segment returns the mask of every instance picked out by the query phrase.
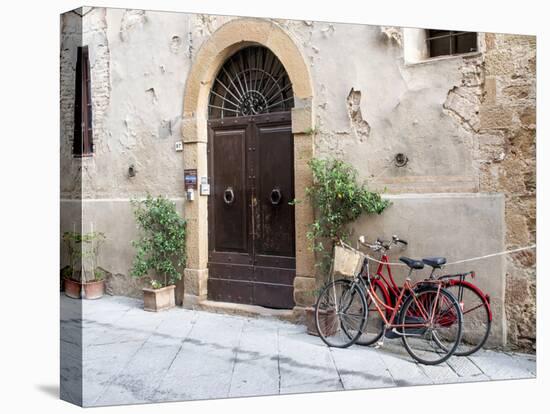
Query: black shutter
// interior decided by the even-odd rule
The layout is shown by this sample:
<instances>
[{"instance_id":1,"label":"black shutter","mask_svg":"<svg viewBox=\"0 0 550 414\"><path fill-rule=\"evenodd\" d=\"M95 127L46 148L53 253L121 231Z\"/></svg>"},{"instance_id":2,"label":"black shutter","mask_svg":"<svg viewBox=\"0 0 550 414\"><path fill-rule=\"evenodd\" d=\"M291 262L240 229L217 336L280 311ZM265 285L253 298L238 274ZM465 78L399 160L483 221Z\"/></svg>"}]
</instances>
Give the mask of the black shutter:
<instances>
[{"instance_id":1,"label":"black shutter","mask_svg":"<svg viewBox=\"0 0 550 414\"><path fill-rule=\"evenodd\" d=\"M91 90L90 71L88 46L77 47L77 57L75 83L74 127L74 131L73 152L74 156L88 156L93 154L92 108L91 97Z\"/></svg>"}]
</instances>

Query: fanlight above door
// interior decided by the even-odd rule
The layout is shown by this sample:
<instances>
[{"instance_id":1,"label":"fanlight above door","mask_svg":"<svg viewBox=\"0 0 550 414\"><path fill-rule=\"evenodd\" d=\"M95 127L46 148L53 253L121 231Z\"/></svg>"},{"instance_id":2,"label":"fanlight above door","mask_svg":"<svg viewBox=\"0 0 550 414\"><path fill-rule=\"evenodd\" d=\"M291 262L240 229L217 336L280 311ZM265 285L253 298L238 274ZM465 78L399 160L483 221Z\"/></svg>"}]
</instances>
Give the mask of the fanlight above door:
<instances>
[{"instance_id":1,"label":"fanlight above door","mask_svg":"<svg viewBox=\"0 0 550 414\"><path fill-rule=\"evenodd\" d=\"M267 48L260 46L250 46L240 50L229 58L219 70L211 90L209 100L209 119L218 119L228 117L256 115L273 112L289 111L294 105L292 85L284 67L277 57Z\"/></svg>"}]
</instances>

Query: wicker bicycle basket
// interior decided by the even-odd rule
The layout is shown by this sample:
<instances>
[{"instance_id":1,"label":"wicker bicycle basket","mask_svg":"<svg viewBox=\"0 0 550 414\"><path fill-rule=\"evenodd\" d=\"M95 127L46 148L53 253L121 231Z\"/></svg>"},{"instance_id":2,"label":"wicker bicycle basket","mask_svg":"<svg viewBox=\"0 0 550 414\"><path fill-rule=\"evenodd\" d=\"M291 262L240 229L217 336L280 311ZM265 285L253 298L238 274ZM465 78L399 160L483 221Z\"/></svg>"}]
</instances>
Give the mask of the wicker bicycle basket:
<instances>
[{"instance_id":1,"label":"wicker bicycle basket","mask_svg":"<svg viewBox=\"0 0 550 414\"><path fill-rule=\"evenodd\" d=\"M364 255L360 252L350 246L341 243L335 245L334 249L333 274L338 276L349 277L354 277L360 272L363 261Z\"/></svg>"}]
</instances>

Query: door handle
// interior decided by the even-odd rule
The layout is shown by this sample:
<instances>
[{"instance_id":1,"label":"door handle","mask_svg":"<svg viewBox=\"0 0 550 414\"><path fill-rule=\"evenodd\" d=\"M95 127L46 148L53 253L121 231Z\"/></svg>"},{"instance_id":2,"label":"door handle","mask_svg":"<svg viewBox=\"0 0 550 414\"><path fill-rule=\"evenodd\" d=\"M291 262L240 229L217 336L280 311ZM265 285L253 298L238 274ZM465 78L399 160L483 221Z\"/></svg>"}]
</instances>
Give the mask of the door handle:
<instances>
[{"instance_id":1,"label":"door handle","mask_svg":"<svg viewBox=\"0 0 550 414\"><path fill-rule=\"evenodd\" d=\"M273 188L270 195L270 200L272 205L279 205L282 199L282 194L279 188Z\"/></svg>"},{"instance_id":2,"label":"door handle","mask_svg":"<svg viewBox=\"0 0 550 414\"><path fill-rule=\"evenodd\" d=\"M223 196L224 202L229 205L233 203L235 200L235 195L233 190L232 187L227 187L224 191Z\"/></svg>"}]
</instances>

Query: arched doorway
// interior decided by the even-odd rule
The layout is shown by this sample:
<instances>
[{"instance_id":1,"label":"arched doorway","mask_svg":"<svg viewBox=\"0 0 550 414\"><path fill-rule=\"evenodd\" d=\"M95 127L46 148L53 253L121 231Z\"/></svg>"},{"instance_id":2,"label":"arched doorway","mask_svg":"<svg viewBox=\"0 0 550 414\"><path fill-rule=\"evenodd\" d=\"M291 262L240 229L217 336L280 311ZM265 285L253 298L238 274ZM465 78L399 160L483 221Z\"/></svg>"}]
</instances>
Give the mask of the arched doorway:
<instances>
[{"instance_id":1,"label":"arched doorway","mask_svg":"<svg viewBox=\"0 0 550 414\"><path fill-rule=\"evenodd\" d=\"M308 162L313 156L313 134L314 127L313 90L309 68L296 43L288 32L269 19L236 18L220 26L199 49L186 81L183 106L182 135L184 144L183 161L186 169L195 169L201 179L209 178L210 153L208 153L209 141L209 108L211 93L217 74L229 58L242 49L251 46L262 46L273 53L285 69L292 87L293 99L290 116L294 163L294 196L299 202L294 206L295 226L294 230L295 270L293 297L295 305L294 314L299 317L315 297L310 293L315 289L314 270L314 256L306 236L310 224L313 220L313 209L304 191L312 180ZM208 232L210 217L208 206L210 196L199 195L195 200L186 203L184 211L188 223L187 252L187 262L184 274L184 305L191 307L207 300L210 271L208 267L211 237ZM231 116L224 117L223 122L228 124L232 120ZM271 117L275 113L267 113L260 116ZM213 302L207 301L210 307Z\"/></svg>"},{"instance_id":2,"label":"arched doorway","mask_svg":"<svg viewBox=\"0 0 550 414\"><path fill-rule=\"evenodd\" d=\"M208 164L211 192L208 202L209 251L208 256L208 299L278 308L290 308L294 307L293 288L295 268L294 177L294 156L290 109L294 102L292 85L284 67L276 56L267 48L260 46L249 46L241 49L228 58L219 71L212 85L209 98L208 143Z\"/></svg>"}]
</instances>

